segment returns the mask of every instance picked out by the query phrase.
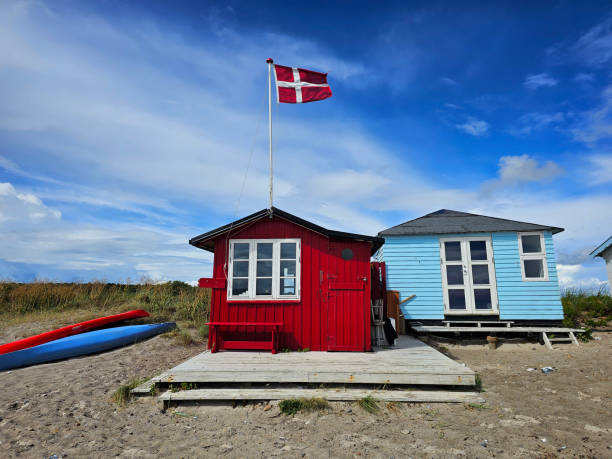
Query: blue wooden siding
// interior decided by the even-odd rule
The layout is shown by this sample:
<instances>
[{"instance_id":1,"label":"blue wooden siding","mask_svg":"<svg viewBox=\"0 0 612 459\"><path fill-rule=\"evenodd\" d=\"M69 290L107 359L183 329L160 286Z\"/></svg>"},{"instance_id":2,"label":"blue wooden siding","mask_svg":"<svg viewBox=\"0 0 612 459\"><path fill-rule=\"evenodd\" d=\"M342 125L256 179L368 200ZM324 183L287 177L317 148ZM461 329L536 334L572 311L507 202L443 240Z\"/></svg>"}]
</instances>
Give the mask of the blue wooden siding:
<instances>
[{"instance_id":1,"label":"blue wooden siding","mask_svg":"<svg viewBox=\"0 0 612 459\"><path fill-rule=\"evenodd\" d=\"M444 311L440 265L439 238L433 234L424 236L391 236L386 238L380 254L381 259L386 262L387 276L387 289L400 291L400 301L411 295L417 295L414 299L401 305L402 313L406 319L444 319Z\"/></svg>"},{"instance_id":2,"label":"blue wooden siding","mask_svg":"<svg viewBox=\"0 0 612 459\"><path fill-rule=\"evenodd\" d=\"M553 241L551 232L547 230L544 234L549 281L523 281L522 277L517 233L509 232L493 233L492 237L500 314L500 319L505 320L517 319L534 320L556 320L563 319L563 310L561 305Z\"/></svg>"},{"instance_id":3,"label":"blue wooden siding","mask_svg":"<svg viewBox=\"0 0 612 459\"><path fill-rule=\"evenodd\" d=\"M560 298L552 236L550 232L544 232L549 277L549 281L534 281L526 282L522 280L517 232L500 232L502 233L457 234L410 236L388 236L383 246L373 257L378 261L385 261L387 266L387 289L399 291L401 301L414 293L417 297L400 306L405 318L410 320L425 319L444 319L444 310L440 258L439 237L463 237L486 236L491 237L493 249L497 286L500 319L556 320L564 318Z\"/></svg>"}]
</instances>

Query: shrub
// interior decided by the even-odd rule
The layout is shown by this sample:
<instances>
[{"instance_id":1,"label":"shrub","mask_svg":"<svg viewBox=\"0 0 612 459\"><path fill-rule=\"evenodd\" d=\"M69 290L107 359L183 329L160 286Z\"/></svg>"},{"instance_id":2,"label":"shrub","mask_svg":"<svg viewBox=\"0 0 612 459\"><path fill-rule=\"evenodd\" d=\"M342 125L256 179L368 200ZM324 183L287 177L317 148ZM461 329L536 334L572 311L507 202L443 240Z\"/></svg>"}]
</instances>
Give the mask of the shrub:
<instances>
[{"instance_id":1,"label":"shrub","mask_svg":"<svg viewBox=\"0 0 612 459\"><path fill-rule=\"evenodd\" d=\"M604 326L612 320L612 298L608 292L603 288L596 292L590 292L580 289L569 289L563 292L562 301L564 312L564 325L568 327L578 327L584 324L591 326Z\"/></svg>"}]
</instances>

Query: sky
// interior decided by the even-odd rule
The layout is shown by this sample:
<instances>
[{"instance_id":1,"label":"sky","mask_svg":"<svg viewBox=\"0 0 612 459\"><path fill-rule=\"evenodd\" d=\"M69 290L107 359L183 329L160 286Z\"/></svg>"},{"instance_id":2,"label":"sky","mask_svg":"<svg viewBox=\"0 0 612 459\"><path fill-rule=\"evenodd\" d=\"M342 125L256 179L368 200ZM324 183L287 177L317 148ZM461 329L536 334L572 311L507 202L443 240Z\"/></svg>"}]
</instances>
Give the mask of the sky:
<instances>
[{"instance_id":1,"label":"sky","mask_svg":"<svg viewBox=\"0 0 612 459\"><path fill-rule=\"evenodd\" d=\"M181 280L192 283L211 274L212 254L187 245L190 238L268 206L267 57L279 64L327 72L334 97L317 103L273 105L275 206L331 229L370 234L443 208L566 228L554 238L561 287L597 289L608 284L604 262L588 254L612 234L612 8L608 2L494 2L357 2L338 3L158 1L3 1L0 7L0 279L70 281L102 280L119 282Z\"/></svg>"}]
</instances>

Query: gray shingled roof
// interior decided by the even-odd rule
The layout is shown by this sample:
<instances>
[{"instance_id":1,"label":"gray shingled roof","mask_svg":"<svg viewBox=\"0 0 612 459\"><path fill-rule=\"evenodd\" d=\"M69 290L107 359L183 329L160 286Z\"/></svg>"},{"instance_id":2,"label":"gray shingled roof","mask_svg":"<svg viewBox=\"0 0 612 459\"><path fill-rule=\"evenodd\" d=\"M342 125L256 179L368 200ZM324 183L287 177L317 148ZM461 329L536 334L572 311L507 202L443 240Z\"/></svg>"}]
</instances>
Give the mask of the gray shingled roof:
<instances>
[{"instance_id":1,"label":"gray shingled roof","mask_svg":"<svg viewBox=\"0 0 612 459\"><path fill-rule=\"evenodd\" d=\"M379 237L401 235L446 234L480 232L523 231L542 231L549 230L554 234L558 233L564 230L563 228L516 221L444 209L442 209L418 218L387 229L378 233Z\"/></svg>"}]
</instances>

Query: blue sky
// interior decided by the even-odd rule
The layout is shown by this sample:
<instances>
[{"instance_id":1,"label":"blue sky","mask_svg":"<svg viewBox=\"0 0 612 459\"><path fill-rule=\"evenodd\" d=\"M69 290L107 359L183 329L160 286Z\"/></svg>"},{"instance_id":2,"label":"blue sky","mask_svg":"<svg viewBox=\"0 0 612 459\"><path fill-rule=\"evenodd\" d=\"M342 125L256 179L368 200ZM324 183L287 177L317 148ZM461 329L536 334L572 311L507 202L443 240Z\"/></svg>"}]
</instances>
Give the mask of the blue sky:
<instances>
[{"instance_id":1,"label":"blue sky","mask_svg":"<svg viewBox=\"0 0 612 459\"><path fill-rule=\"evenodd\" d=\"M517 7L511 2L485 6L475 2L386 2L381 6L369 2L292 4L287 2L107 2L58 1L0 2L0 266L0 278L68 280L180 279L190 282L210 274L212 255L187 245L188 238L267 206L267 56L280 64L328 72L334 96L320 103L274 106L275 205L330 228L370 234L441 208L445 208L564 227L566 231L554 237L562 286L598 287L607 279L602 259L592 260L587 254L612 232L612 9L603 2L538 2L537 7Z\"/></svg>"}]
</instances>

